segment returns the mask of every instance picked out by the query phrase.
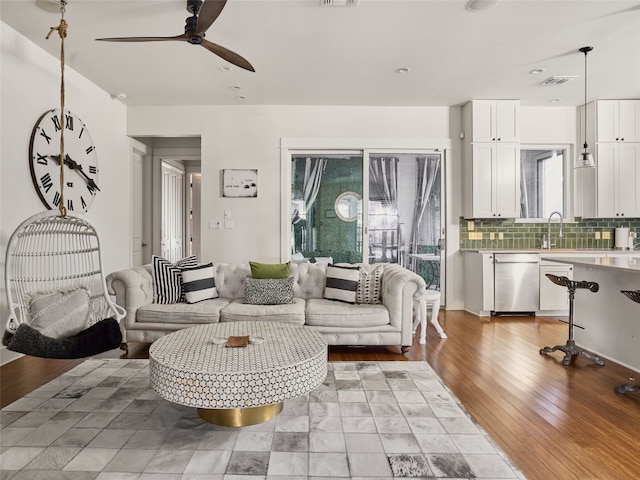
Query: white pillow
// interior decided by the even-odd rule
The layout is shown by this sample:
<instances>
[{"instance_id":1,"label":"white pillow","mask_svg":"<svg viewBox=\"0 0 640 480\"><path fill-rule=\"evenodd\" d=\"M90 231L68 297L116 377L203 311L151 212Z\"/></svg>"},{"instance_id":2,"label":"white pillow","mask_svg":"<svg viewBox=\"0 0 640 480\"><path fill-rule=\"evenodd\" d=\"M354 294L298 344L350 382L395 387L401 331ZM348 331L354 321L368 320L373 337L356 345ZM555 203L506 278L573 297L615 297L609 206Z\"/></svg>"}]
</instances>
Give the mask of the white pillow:
<instances>
[{"instance_id":1,"label":"white pillow","mask_svg":"<svg viewBox=\"0 0 640 480\"><path fill-rule=\"evenodd\" d=\"M335 300L355 304L356 302L356 295L360 273L360 267L341 267L330 264L327 268L325 289L324 294L325 299Z\"/></svg>"},{"instance_id":2,"label":"white pillow","mask_svg":"<svg viewBox=\"0 0 640 480\"><path fill-rule=\"evenodd\" d=\"M88 327L89 316L90 292L86 287L79 287L75 289L35 293L26 297L30 319L29 324L44 335L53 338L65 338L75 335Z\"/></svg>"},{"instance_id":3,"label":"white pillow","mask_svg":"<svg viewBox=\"0 0 640 480\"><path fill-rule=\"evenodd\" d=\"M199 265L195 267L182 268L182 286L187 303L194 303L218 297L217 289L215 284L213 263Z\"/></svg>"}]
</instances>

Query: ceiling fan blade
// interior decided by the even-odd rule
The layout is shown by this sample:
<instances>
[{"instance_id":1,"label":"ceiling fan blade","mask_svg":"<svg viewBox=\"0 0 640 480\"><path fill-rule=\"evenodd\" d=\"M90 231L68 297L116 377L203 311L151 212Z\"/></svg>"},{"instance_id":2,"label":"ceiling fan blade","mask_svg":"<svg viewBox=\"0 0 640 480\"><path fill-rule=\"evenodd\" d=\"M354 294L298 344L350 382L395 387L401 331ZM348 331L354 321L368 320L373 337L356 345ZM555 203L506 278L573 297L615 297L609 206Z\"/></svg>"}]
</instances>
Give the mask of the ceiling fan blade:
<instances>
[{"instance_id":1,"label":"ceiling fan blade","mask_svg":"<svg viewBox=\"0 0 640 480\"><path fill-rule=\"evenodd\" d=\"M221 46L211 42L203 38L201 45L224 60L248 71L255 72L255 70L251 64L245 59L241 56Z\"/></svg>"},{"instance_id":2,"label":"ceiling fan blade","mask_svg":"<svg viewBox=\"0 0 640 480\"><path fill-rule=\"evenodd\" d=\"M205 32L218 17L222 11L226 4L227 0L205 0L199 10L196 28L196 34L202 36Z\"/></svg>"},{"instance_id":3,"label":"ceiling fan blade","mask_svg":"<svg viewBox=\"0 0 640 480\"><path fill-rule=\"evenodd\" d=\"M96 39L97 41L120 42L141 42L164 41L187 41L189 37L185 33L180 35L171 37L124 37L104 38L100 38Z\"/></svg>"}]
</instances>

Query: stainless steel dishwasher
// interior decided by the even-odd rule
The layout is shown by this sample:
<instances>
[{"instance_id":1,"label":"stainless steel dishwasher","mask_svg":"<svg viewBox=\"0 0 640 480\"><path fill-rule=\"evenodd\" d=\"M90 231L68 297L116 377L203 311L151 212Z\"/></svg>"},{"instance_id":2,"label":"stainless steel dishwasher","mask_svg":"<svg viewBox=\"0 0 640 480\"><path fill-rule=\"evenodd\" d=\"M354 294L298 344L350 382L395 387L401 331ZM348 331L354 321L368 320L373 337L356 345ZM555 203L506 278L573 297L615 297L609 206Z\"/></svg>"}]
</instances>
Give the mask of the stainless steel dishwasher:
<instances>
[{"instance_id":1,"label":"stainless steel dishwasher","mask_svg":"<svg viewBox=\"0 0 640 480\"><path fill-rule=\"evenodd\" d=\"M491 315L506 313L528 313L535 314L539 304L539 254L511 253L505 254L494 254L494 310Z\"/></svg>"}]
</instances>

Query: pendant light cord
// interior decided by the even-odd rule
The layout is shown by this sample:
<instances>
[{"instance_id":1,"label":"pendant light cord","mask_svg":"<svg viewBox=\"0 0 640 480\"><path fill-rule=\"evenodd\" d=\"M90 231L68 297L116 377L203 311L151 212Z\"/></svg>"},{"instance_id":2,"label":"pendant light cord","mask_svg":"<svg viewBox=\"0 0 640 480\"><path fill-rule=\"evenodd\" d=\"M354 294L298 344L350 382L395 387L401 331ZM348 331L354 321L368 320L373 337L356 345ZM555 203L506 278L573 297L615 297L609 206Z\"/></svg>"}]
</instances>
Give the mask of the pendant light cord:
<instances>
[{"instance_id":1,"label":"pendant light cord","mask_svg":"<svg viewBox=\"0 0 640 480\"><path fill-rule=\"evenodd\" d=\"M60 132L60 150L59 155L60 163L60 200L58 207L61 216L66 217L67 211L64 202L64 172L65 156L64 141L65 117L64 113L65 101L65 57L64 42L67 35L67 29L68 25L64 18L66 0L61 0L61 20L59 26L55 27L51 27L46 39L48 39L54 31L57 31L61 39L60 56L61 79L60 84L60 116L59 120Z\"/></svg>"},{"instance_id":2,"label":"pendant light cord","mask_svg":"<svg viewBox=\"0 0 640 480\"><path fill-rule=\"evenodd\" d=\"M584 101L584 135L583 156L587 154L588 145L587 140L587 54L594 49L590 46L586 46L579 49L580 52L584 53Z\"/></svg>"}]
</instances>

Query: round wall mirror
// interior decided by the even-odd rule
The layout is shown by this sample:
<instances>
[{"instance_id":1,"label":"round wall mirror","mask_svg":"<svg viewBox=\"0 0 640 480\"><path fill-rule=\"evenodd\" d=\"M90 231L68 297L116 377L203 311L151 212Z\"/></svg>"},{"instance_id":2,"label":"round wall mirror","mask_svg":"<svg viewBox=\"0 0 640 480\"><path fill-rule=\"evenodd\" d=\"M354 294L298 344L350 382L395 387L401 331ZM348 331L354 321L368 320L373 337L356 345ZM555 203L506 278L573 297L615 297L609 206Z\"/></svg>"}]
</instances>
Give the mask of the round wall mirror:
<instances>
[{"instance_id":1,"label":"round wall mirror","mask_svg":"<svg viewBox=\"0 0 640 480\"><path fill-rule=\"evenodd\" d=\"M360 201L361 201L361 196L355 192L350 191L341 193L336 199L334 209L338 217L344 221L348 222L352 222L357 220Z\"/></svg>"}]
</instances>

